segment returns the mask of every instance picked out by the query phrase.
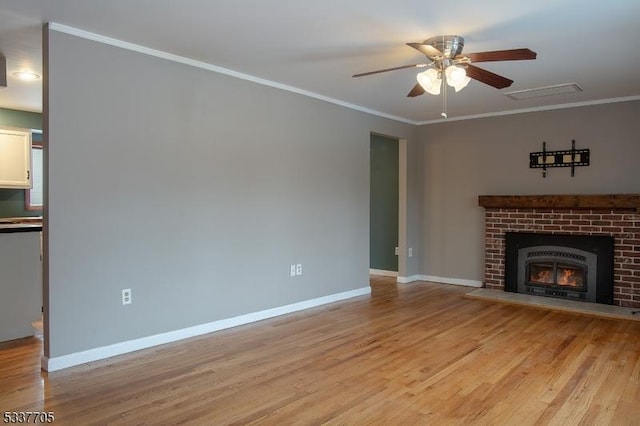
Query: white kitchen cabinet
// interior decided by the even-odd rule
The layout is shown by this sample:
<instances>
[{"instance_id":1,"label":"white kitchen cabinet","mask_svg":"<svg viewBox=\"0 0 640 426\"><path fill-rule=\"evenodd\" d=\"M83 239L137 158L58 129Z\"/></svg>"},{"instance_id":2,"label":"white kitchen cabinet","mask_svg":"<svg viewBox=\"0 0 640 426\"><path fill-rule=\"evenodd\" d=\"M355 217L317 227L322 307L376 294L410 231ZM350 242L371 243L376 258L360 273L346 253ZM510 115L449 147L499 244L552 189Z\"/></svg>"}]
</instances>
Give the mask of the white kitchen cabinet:
<instances>
[{"instance_id":1,"label":"white kitchen cabinet","mask_svg":"<svg viewBox=\"0 0 640 426\"><path fill-rule=\"evenodd\" d=\"M26 129L20 129L5 127L0 127L0 188L27 189L31 188L31 131Z\"/></svg>"}]
</instances>

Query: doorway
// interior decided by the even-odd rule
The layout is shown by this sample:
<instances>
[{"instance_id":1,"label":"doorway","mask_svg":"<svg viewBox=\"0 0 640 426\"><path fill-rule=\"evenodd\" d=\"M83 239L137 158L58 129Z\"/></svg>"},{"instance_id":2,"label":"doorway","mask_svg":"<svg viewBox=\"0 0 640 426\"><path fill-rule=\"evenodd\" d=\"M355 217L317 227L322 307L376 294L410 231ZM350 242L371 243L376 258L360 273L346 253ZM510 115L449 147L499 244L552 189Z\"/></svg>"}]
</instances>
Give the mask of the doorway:
<instances>
[{"instance_id":1,"label":"doorway","mask_svg":"<svg viewBox=\"0 0 640 426\"><path fill-rule=\"evenodd\" d=\"M371 134L370 139L370 273L378 275L397 276L398 272L399 207L399 140L389 137L375 134Z\"/></svg>"}]
</instances>

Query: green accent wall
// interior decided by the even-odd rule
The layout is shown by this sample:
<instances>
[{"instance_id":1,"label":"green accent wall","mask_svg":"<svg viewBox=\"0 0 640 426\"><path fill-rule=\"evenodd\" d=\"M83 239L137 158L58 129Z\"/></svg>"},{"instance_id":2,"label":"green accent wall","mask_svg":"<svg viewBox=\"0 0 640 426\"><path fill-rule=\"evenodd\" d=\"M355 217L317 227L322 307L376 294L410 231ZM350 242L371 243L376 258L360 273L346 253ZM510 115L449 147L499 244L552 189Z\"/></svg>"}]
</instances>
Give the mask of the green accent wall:
<instances>
[{"instance_id":1,"label":"green accent wall","mask_svg":"<svg viewBox=\"0 0 640 426\"><path fill-rule=\"evenodd\" d=\"M10 189L0 189L0 217L13 217L36 216L42 215L42 211L29 211L25 210L25 195L24 190ZM42 115L38 113L22 111L0 108L0 125L27 129L38 130L42 130ZM42 141L42 137L41 133L33 133L32 138L33 143Z\"/></svg>"},{"instance_id":2,"label":"green accent wall","mask_svg":"<svg viewBox=\"0 0 640 426\"><path fill-rule=\"evenodd\" d=\"M389 271L398 271L398 258L395 254L395 249L398 245L399 207L399 140L378 135L371 135L370 142L370 268Z\"/></svg>"}]
</instances>

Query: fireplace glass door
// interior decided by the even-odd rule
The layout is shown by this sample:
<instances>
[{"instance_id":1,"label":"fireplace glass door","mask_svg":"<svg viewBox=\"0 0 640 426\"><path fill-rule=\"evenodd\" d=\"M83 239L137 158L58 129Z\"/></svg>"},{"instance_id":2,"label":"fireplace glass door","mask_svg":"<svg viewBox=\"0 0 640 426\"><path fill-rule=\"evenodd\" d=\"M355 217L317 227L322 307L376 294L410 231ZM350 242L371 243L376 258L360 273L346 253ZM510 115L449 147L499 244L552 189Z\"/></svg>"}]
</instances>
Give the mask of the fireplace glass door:
<instances>
[{"instance_id":1,"label":"fireplace glass door","mask_svg":"<svg viewBox=\"0 0 640 426\"><path fill-rule=\"evenodd\" d=\"M569 288L580 291L584 291L586 282L586 267L566 262L550 261L532 261L527 263L526 268L527 271L526 276L529 285L559 288Z\"/></svg>"}]
</instances>

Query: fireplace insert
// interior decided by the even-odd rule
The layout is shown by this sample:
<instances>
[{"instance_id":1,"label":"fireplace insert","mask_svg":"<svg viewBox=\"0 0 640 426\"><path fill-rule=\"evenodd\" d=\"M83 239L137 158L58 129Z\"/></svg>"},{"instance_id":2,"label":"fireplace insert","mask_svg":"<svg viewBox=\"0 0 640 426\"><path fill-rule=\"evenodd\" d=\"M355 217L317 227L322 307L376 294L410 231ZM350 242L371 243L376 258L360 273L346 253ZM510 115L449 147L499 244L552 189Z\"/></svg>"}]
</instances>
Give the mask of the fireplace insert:
<instances>
[{"instance_id":1,"label":"fireplace insert","mask_svg":"<svg viewBox=\"0 0 640 426\"><path fill-rule=\"evenodd\" d=\"M597 235L578 235L544 234L507 232L505 244L505 291L606 304L613 304L613 263L614 241L613 237Z\"/></svg>"}]
</instances>

